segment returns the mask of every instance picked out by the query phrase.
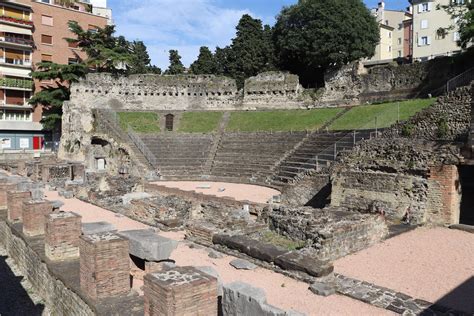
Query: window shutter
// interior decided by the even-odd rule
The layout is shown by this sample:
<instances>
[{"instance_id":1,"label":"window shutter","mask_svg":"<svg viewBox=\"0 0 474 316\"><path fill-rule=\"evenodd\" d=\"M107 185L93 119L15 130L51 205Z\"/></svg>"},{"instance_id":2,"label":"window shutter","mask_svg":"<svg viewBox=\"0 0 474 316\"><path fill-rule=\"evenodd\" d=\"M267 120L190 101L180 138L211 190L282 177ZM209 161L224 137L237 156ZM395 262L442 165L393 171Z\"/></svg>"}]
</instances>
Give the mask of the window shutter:
<instances>
[{"instance_id":1,"label":"window shutter","mask_svg":"<svg viewBox=\"0 0 474 316\"><path fill-rule=\"evenodd\" d=\"M418 37L418 42L417 40L418 46L422 46L423 45L422 38L423 37Z\"/></svg>"},{"instance_id":2,"label":"window shutter","mask_svg":"<svg viewBox=\"0 0 474 316\"><path fill-rule=\"evenodd\" d=\"M418 13L421 13L423 9L422 8L422 4L418 4Z\"/></svg>"},{"instance_id":3,"label":"window shutter","mask_svg":"<svg viewBox=\"0 0 474 316\"><path fill-rule=\"evenodd\" d=\"M430 2L428 2L428 11L431 11L432 9L432 3Z\"/></svg>"},{"instance_id":4,"label":"window shutter","mask_svg":"<svg viewBox=\"0 0 474 316\"><path fill-rule=\"evenodd\" d=\"M430 45L431 43L431 38L429 35L427 38L427 45Z\"/></svg>"}]
</instances>

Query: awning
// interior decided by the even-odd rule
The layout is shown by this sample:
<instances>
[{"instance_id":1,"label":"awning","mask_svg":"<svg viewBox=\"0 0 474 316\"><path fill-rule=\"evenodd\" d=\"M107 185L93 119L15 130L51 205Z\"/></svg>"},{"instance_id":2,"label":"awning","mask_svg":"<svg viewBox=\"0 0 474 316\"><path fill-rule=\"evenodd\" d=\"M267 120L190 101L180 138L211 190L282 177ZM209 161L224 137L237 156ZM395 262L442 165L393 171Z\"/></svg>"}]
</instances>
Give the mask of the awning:
<instances>
[{"instance_id":1,"label":"awning","mask_svg":"<svg viewBox=\"0 0 474 316\"><path fill-rule=\"evenodd\" d=\"M6 32L19 34L30 35L31 37L32 33L31 29L25 28L2 24L0 22L0 32Z\"/></svg>"}]
</instances>

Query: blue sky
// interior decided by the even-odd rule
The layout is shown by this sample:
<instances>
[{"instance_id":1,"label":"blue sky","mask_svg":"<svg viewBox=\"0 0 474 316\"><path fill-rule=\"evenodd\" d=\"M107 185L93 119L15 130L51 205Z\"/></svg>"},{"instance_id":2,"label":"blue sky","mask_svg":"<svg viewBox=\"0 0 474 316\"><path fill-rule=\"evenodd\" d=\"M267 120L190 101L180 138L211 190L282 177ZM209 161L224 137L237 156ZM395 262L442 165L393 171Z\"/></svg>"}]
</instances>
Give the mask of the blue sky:
<instances>
[{"instance_id":1,"label":"blue sky","mask_svg":"<svg viewBox=\"0 0 474 316\"><path fill-rule=\"evenodd\" d=\"M168 65L168 50L177 48L182 58L183 63L187 66L196 59L200 46L209 46L212 50L217 46L222 47L228 45L235 34L235 26L242 15L247 13L262 20L265 24L273 24L276 16L282 7L294 4L298 0L108 0L108 6L112 8L118 34L123 35L130 40L142 39L147 46L153 63L165 70ZM400 0L386 0L386 6L390 9L402 9L408 5L408 1ZM378 0L364 0L368 7L373 7L377 5Z\"/></svg>"}]
</instances>

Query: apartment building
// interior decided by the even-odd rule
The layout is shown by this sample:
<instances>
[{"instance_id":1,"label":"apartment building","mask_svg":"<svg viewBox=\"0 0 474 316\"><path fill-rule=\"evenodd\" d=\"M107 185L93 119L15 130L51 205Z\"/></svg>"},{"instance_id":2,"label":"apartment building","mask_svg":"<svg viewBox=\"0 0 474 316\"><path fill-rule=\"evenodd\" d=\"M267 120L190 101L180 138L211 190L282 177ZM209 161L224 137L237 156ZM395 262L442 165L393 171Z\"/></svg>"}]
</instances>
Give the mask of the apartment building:
<instances>
[{"instance_id":1,"label":"apartment building","mask_svg":"<svg viewBox=\"0 0 474 316\"><path fill-rule=\"evenodd\" d=\"M459 33L456 25L456 21L449 15L443 7L452 4L457 4L463 7L468 0L410 0L412 8L413 16L413 36L414 40L413 47L413 58L417 61L425 61L440 56L448 56L460 52L460 48L457 44L459 37Z\"/></svg>"},{"instance_id":2,"label":"apartment building","mask_svg":"<svg viewBox=\"0 0 474 316\"><path fill-rule=\"evenodd\" d=\"M30 74L39 62L53 62L61 64L70 64L86 57L84 53L72 44L68 43L65 39L73 36L68 27L68 21L76 21L85 29L92 30L103 27L111 23L111 14L104 15L94 14L94 7L90 0L76 1L71 7L66 7L56 4L54 0L11 0L0 3L0 140L0 150L43 150L46 141L54 141L51 135L43 131L41 121L43 114L43 108L39 106L33 109L27 102L33 92L38 91L50 82L37 82L33 84ZM106 6L105 0L97 0L102 5Z\"/></svg>"},{"instance_id":3,"label":"apartment building","mask_svg":"<svg viewBox=\"0 0 474 316\"><path fill-rule=\"evenodd\" d=\"M385 1L380 1L377 8L372 10L372 14L375 16L379 25L380 37L380 41L375 50L375 54L368 63L378 63L389 62L398 58L411 58L411 53L410 46L412 41L411 37L411 25L412 17L411 13L406 11L388 10L385 7Z\"/></svg>"}]
</instances>

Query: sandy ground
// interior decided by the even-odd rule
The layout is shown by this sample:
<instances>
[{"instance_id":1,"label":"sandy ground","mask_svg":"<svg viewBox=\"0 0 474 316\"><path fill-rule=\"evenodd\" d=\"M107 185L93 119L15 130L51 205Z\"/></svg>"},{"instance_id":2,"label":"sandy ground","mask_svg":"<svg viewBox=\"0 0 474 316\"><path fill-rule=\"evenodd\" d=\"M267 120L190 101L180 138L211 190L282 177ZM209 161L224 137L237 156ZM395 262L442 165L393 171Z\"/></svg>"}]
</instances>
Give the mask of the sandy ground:
<instances>
[{"instance_id":1,"label":"sandy ground","mask_svg":"<svg viewBox=\"0 0 474 316\"><path fill-rule=\"evenodd\" d=\"M416 230L396 237L357 253L338 260L335 264L336 272L392 289L432 302L436 302L468 312L474 313L474 234L443 228L420 228Z\"/></svg>"},{"instance_id":2,"label":"sandy ground","mask_svg":"<svg viewBox=\"0 0 474 316\"><path fill-rule=\"evenodd\" d=\"M201 247L191 249L186 242L182 242L172 255L172 259L180 266L211 266L217 270L224 283L239 281L245 282L265 290L269 304L286 310L293 309L308 315L395 315L389 311L383 310L344 296L336 295L326 298L317 296L310 292L306 283L300 282L268 270L259 268L253 271L239 271L230 266L229 262L235 258L227 256L221 259L212 259L208 257L209 250ZM107 221L114 225L118 230L143 229L149 227L123 216L118 216L114 213L75 199L66 200L58 196L57 192L47 192L46 195L48 200L62 200L66 204L61 208L66 211L73 211L83 216L83 222ZM160 232L160 235L182 241L184 234ZM141 286L140 282L134 284L134 288Z\"/></svg>"},{"instance_id":3,"label":"sandy ground","mask_svg":"<svg viewBox=\"0 0 474 316\"><path fill-rule=\"evenodd\" d=\"M161 181L153 183L161 185L171 188L176 188L187 191L194 191L209 195L215 195L219 197L232 197L239 201L249 201L257 203L266 203L275 195L279 195L280 191L266 187L254 185L216 182L206 182L184 181ZM197 188L204 185L211 185L209 189ZM226 189L222 193L218 190L222 188Z\"/></svg>"}]
</instances>

